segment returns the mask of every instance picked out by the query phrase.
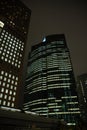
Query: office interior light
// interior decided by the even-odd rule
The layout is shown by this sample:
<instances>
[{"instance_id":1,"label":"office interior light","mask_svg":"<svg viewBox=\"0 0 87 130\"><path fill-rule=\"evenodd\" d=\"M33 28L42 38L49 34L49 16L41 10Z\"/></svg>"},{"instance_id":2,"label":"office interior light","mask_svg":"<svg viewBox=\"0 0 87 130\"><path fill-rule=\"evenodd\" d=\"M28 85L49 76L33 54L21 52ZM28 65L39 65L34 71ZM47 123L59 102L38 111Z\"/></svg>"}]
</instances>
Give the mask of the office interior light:
<instances>
[{"instance_id":1,"label":"office interior light","mask_svg":"<svg viewBox=\"0 0 87 130\"><path fill-rule=\"evenodd\" d=\"M3 28L4 26L4 24L1 20L0 22L0 27Z\"/></svg>"}]
</instances>

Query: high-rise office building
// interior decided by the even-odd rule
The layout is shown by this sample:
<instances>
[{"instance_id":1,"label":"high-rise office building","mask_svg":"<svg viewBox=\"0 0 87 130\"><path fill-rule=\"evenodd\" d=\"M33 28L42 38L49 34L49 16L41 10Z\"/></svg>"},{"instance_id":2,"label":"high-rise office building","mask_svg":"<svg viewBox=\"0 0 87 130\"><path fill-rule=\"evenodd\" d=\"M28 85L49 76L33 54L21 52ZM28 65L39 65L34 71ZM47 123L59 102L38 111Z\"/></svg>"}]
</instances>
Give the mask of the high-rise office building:
<instances>
[{"instance_id":1,"label":"high-rise office building","mask_svg":"<svg viewBox=\"0 0 87 130\"><path fill-rule=\"evenodd\" d=\"M22 72L23 70L25 49L27 38L29 22L30 22L30 18L31 12L21 1L17 0L1 0L0 3L0 106L14 107L15 108L20 107L21 103L20 98L21 98L22 84Z\"/></svg>"},{"instance_id":2,"label":"high-rise office building","mask_svg":"<svg viewBox=\"0 0 87 130\"><path fill-rule=\"evenodd\" d=\"M67 123L67 125L75 125L76 120L75 118L77 114L78 116L80 112L78 106L78 102L76 90L76 86L73 72L70 55L68 47L67 47L65 38L64 34L59 34L54 35L51 35L44 38L42 42L36 45L32 46L31 53L30 51L28 65L27 75L25 88L24 101L24 110L29 110L40 114L41 115L48 117L56 118L60 119L64 119Z\"/></svg>"},{"instance_id":3,"label":"high-rise office building","mask_svg":"<svg viewBox=\"0 0 87 130\"><path fill-rule=\"evenodd\" d=\"M85 74L87 73L83 74L77 77L77 90L78 94L79 104L81 111L81 118L85 121L87 122L87 74Z\"/></svg>"}]
</instances>

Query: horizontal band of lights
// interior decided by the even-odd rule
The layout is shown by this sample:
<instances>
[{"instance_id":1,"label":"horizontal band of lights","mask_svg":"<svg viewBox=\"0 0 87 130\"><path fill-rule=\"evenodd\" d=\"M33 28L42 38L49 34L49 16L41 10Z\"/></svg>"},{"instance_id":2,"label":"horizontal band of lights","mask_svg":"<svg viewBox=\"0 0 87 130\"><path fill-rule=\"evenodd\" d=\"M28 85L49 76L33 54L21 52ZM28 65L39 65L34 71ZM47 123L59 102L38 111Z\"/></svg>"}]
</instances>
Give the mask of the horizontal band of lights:
<instances>
[{"instance_id":1,"label":"horizontal band of lights","mask_svg":"<svg viewBox=\"0 0 87 130\"><path fill-rule=\"evenodd\" d=\"M1 20L0 22L0 27L3 28L4 26L4 24Z\"/></svg>"},{"instance_id":2,"label":"horizontal band of lights","mask_svg":"<svg viewBox=\"0 0 87 130\"><path fill-rule=\"evenodd\" d=\"M47 116L47 113L42 113L41 115Z\"/></svg>"},{"instance_id":3,"label":"horizontal band of lights","mask_svg":"<svg viewBox=\"0 0 87 130\"><path fill-rule=\"evenodd\" d=\"M61 115L72 114L80 114L80 111L71 112L73 111L69 112L56 112L56 114L60 115L63 114ZM47 114L51 115L55 115L55 112L50 112Z\"/></svg>"},{"instance_id":4,"label":"horizontal band of lights","mask_svg":"<svg viewBox=\"0 0 87 130\"><path fill-rule=\"evenodd\" d=\"M57 107L53 106L48 106L50 107L46 107L34 108L31 110L37 111L38 110L42 110L43 112L44 109L47 110L50 108L61 108L63 106L55 106Z\"/></svg>"},{"instance_id":5,"label":"horizontal band of lights","mask_svg":"<svg viewBox=\"0 0 87 130\"><path fill-rule=\"evenodd\" d=\"M42 107L44 108L40 107L41 108L37 107L39 108L33 108L32 110L36 111L37 110L47 110L49 108L47 107Z\"/></svg>"},{"instance_id":6,"label":"horizontal band of lights","mask_svg":"<svg viewBox=\"0 0 87 130\"><path fill-rule=\"evenodd\" d=\"M81 110L78 108L71 108L67 109L72 111L75 110Z\"/></svg>"},{"instance_id":7,"label":"horizontal band of lights","mask_svg":"<svg viewBox=\"0 0 87 130\"><path fill-rule=\"evenodd\" d=\"M47 113L49 111L47 110L36 110L38 111L34 111L41 114L42 113Z\"/></svg>"},{"instance_id":8,"label":"horizontal band of lights","mask_svg":"<svg viewBox=\"0 0 87 130\"><path fill-rule=\"evenodd\" d=\"M48 113L48 115L55 115L56 114L61 115L65 115L76 114L80 114L80 111L76 112L58 112L52 113ZM47 113L43 113L40 115L46 115L47 117Z\"/></svg>"},{"instance_id":9,"label":"horizontal band of lights","mask_svg":"<svg viewBox=\"0 0 87 130\"><path fill-rule=\"evenodd\" d=\"M45 78L47 77L45 77L48 72L49 74L53 72L56 73L54 72L59 72L59 70L51 70L47 71L47 73L45 72L43 72L43 74L45 76L41 77L47 79ZM64 74L59 73L61 74L58 73L58 77L64 76L64 77L68 76L69 78L69 74L68 73ZM37 76L39 75L37 74L33 75L33 76L28 78L27 80L26 78L26 81L30 81L31 80ZM37 79L41 79L42 78L40 77ZM37 80L36 78L35 80Z\"/></svg>"},{"instance_id":10,"label":"horizontal band of lights","mask_svg":"<svg viewBox=\"0 0 87 130\"><path fill-rule=\"evenodd\" d=\"M60 98L64 99L73 98L77 98L77 96L65 96Z\"/></svg>"},{"instance_id":11,"label":"horizontal band of lights","mask_svg":"<svg viewBox=\"0 0 87 130\"><path fill-rule=\"evenodd\" d=\"M58 105L54 106L48 106L48 108L62 108L62 106L56 106Z\"/></svg>"},{"instance_id":12,"label":"horizontal band of lights","mask_svg":"<svg viewBox=\"0 0 87 130\"><path fill-rule=\"evenodd\" d=\"M25 111L26 115L27 114L37 115L37 113L29 111Z\"/></svg>"},{"instance_id":13,"label":"horizontal band of lights","mask_svg":"<svg viewBox=\"0 0 87 130\"><path fill-rule=\"evenodd\" d=\"M47 99L38 99L40 100L36 100L29 102L29 106L30 104L33 105L31 104L43 103L43 102L46 103L45 101L47 101Z\"/></svg>"},{"instance_id":14,"label":"horizontal band of lights","mask_svg":"<svg viewBox=\"0 0 87 130\"><path fill-rule=\"evenodd\" d=\"M48 84L48 86L51 86L56 85L61 87L67 85L65 86L70 86L72 84L70 83L60 83L62 84L58 83L57 84L55 83L53 84Z\"/></svg>"},{"instance_id":15,"label":"horizontal band of lights","mask_svg":"<svg viewBox=\"0 0 87 130\"><path fill-rule=\"evenodd\" d=\"M60 88L70 88L70 86L54 86L50 87L49 85L49 88L46 86L48 85L43 85L42 83L41 87L33 88L32 89L31 91L33 91L28 93L30 94L38 91L47 90L48 89L49 91L49 89ZM43 87L42 88L42 86L43 86Z\"/></svg>"},{"instance_id":16,"label":"horizontal band of lights","mask_svg":"<svg viewBox=\"0 0 87 130\"><path fill-rule=\"evenodd\" d=\"M66 86L67 87L70 86L71 83L68 82L65 82L64 84L62 80L60 80L61 81L61 84L59 83L59 80L55 80L56 82L53 82L54 83L48 84L49 87L50 87L52 86L55 85L55 86L59 86L59 88L61 87L62 88L63 86ZM44 80L44 81L42 80L42 82L40 81L40 82L33 82L28 85L30 89L30 87L33 87L34 88L34 85L36 87L37 84L39 86L39 85L41 86L40 84L46 84L46 83L49 83L49 82L54 81L53 79L52 80L48 80L46 81ZM58 82L57 82L58 81Z\"/></svg>"},{"instance_id":17,"label":"horizontal band of lights","mask_svg":"<svg viewBox=\"0 0 87 130\"><path fill-rule=\"evenodd\" d=\"M41 101L47 101L47 99L40 99L36 100L29 102L30 104L35 103Z\"/></svg>"},{"instance_id":18,"label":"horizontal band of lights","mask_svg":"<svg viewBox=\"0 0 87 130\"><path fill-rule=\"evenodd\" d=\"M35 84L35 85L33 85L33 88L32 85L29 86L27 86L27 89L29 87L29 90L31 87L32 89L34 91L34 90L37 90L39 88L40 89L42 88L42 90L48 86L48 89L49 89L49 86L50 88L70 88L69 83L61 83L61 84L58 83L58 84L54 83L53 84L48 84L47 86L46 84L43 85L43 84L40 85L40 84ZM34 88L34 87L36 87L36 85L40 86L39 85L41 86L41 87ZM44 86L42 87L42 86ZM43 87L44 87L44 88Z\"/></svg>"},{"instance_id":19,"label":"horizontal band of lights","mask_svg":"<svg viewBox=\"0 0 87 130\"><path fill-rule=\"evenodd\" d=\"M56 103L49 103L46 105L51 106L56 106L58 104Z\"/></svg>"},{"instance_id":20,"label":"horizontal band of lights","mask_svg":"<svg viewBox=\"0 0 87 130\"><path fill-rule=\"evenodd\" d=\"M40 91L44 90L48 90L56 88L70 88L70 86L59 86L61 87L55 86L57 87L53 86L53 87L46 88L48 87L42 88L44 87L37 88L34 90L33 88L31 93L30 91L29 94L30 94ZM40 90L40 88L41 88L41 89Z\"/></svg>"},{"instance_id":21,"label":"horizontal band of lights","mask_svg":"<svg viewBox=\"0 0 87 130\"><path fill-rule=\"evenodd\" d=\"M52 86L54 87L49 87L48 90L50 89L59 88L70 88L70 86L63 86L57 87L59 86Z\"/></svg>"},{"instance_id":22,"label":"horizontal band of lights","mask_svg":"<svg viewBox=\"0 0 87 130\"><path fill-rule=\"evenodd\" d=\"M44 102L39 102L28 105L30 106L40 104L45 103L47 102L42 101Z\"/></svg>"},{"instance_id":23,"label":"horizontal band of lights","mask_svg":"<svg viewBox=\"0 0 87 130\"><path fill-rule=\"evenodd\" d=\"M78 104L78 102L67 102L67 104Z\"/></svg>"},{"instance_id":24,"label":"horizontal band of lights","mask_svg":"<svg viewBox=\"0 0 87 130\"><path fill-rule=\"evenodd\" d=\"M48 49L44 49L44 50L42 50L41 52L38 52L36 54L33 55L31 54L31 57L32 58L31 61L35 60L36 58L42 59L42 57L41 56L43 56L43 55L45 56L50 54L50 52L53 54L51 56L47 56L48 61L49 60L49 57L51 57L51 60L53 57L56 60L57 58L61 58L62 57L62 58L65 58L68 57L68 53L67 54L64 54L64 50L63 51L61 50L61 53L58 53L58 51L59 49L57 48L57 50L52 50L55 49L55 47L53 48L52 47ZM66 61L67 59L64 59ZM44 60L45 58L43 58ZM57 55L57 54L59 54ZM46 51L46 52L45 52ZM63 54L64 54L64 55Z\"/></svg>"},{"instance_id":25,"label":"horizontal band of lights","mask_svg":"<svg viewBox=\"0 0 87 130\"><path fill-rule=\"evenodd\" d=\"M34 88L30 91L34 92L37 91L35 92L42 90L46 90L47 88L46 84L45 86L41 87L43 86L35 88Z\"/></svg>"},{"instance_id":26,"label":"horizontal band of lights","mask_svg":"<svg viewBox=\"0 0 87 130\"><path fill-rule=\"evenodd\" d=\"M73 124L73 126L77 124L75 123L67 123L68 126L72 126Z\"/></svg>"},{"instance_id":27,"label":"horizontal band of lights","mask_svg":"<svg viewBox=\"0 0 87 130\"><path fill-rule=\"evenodd\" d=\"M34 91L32 90L33 91L28 93L30 94L35 93L43 90L47 90L43 88L41 89L39 89Z\"/></svg>"}]
</instances>

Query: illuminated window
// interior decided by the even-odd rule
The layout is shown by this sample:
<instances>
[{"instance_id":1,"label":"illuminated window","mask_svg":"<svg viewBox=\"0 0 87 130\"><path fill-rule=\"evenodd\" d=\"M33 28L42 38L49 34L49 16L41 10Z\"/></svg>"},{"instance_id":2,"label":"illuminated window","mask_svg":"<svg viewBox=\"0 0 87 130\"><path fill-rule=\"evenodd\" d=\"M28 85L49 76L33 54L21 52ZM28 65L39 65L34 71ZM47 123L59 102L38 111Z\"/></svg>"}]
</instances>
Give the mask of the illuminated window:
<instances>
[{"instance_id":1,"label":"illuminated window","mask_svg":"<svg viewBox=\"0 0 87 130\"><path fill-rule=\"evenodd\" d=\"M11 85L11 89L13 89L13 85Z\"/></svg>"},{"instance_id":2,"label":"illuminated window","mask_svg":"<svg viewBox=\"0 0 87 130\"><path fill-rule=\"evenodd\" d=\"M8 78L4 77L4 81L8 80L6 79Z\"/></svg>"},{"instance_id":3,"label":"illuminated window","mask_svg":"<svg viewBox=\"0 0 87 130\"><path fill-rule=\"evenodd\" d=\"M10 89L10 94L11 96L12 92Z\"/></svg>"},{"instance_id":4,"label":"illuminated window","mask_svg":"<svg viewBox=\"0 0 87 130\"><path fill-rule=\"evenodd\" d=\"M2 82L0 80L0 86Z\"/></svg>"},{"instance_id":5,"label":"illuminated window","mask_svg":"<svg viewBox=\"0 0 87 130\"><path fill-rule=\"evenodd\" d=\"M8 79L8 83L10 83L10 79Z\"/></svg>"},{"instance_id":6,"label":"illuminated window","mask_svg":"<svg viewBox=\"0 0 87 130\"><path fill-rule=\"evenodd\" d=\"M7 58L5 58L5 61L7 61Z\"/></svg>"},{"instance_id":7,"label":"illuminated window","mask_svg":"<svg viewBox=\"0 0 87 130\"><path fill-rule=\"evenodd\" d=\"M15 76L12 76L12 79L15 79Z\"/></svg>"},{"instance_id":8,"label":"illuminated window","mask_svg":"<svg viewBox=\"0 0 87 130\"><path fill-rule=\"evenodd\" d=\"M18 87L14 87L14 90L18 89L16 88Z\"/></svg>"},{"instance_id":9,"label":"illuminated window","mask_svg":"<svg viewBox=\"0 0 87 130\"><path fill-rule=\"evenodd\" d=\"M7 88L9 88L9 84L7 84Z\"/></svg>"},{"instance_id":10,"label":"illuminated window","mask_svg":"<svg viewBox=\"0 0 87 130\"><path fill-rule=\"evenodd\" d=\"M15 97L14 98L13 96L12 101L15 101Z\"/></svg>"},{"instance_id":11,"label":"illuminated window","mask_svg":"<svg viewBox=\"0 0 87 130\"><path fill-rule=\"evenodd\" d=\"M11 63L11 60L7 61L10 63Z\"/></svg>"},{"instance_id":12,"label":"illuminated window","mask_svg":"<svg viewBox=\"0 0 87 130\"><path fill-rule=\"evenodd\" d=\"M8 54L6 54L7 59L8 58Z\"/></svg>"},{"instance_id":13,"label":"illuminated window","mask_svg":"<svg viewBox=\"0 0 87 130\"><path fill-rule=\"evenodd\" d=\"M14 107L14 103L12 103L11 106Z\"/></svg>"},{"instance_id":14,"label":"illuminated window","mask_svg":"<svg viewBox=\"0 0 87 130\"><path fill-rule=\"evenodd\" d=\"M3 105L5 106L6 105L6 101L3 101Z\"/></svg>"},{"instance_id":15,"label":"illuminated window","mask_svg":"<svg viewBox=\"0 0 87 130\"><path fill-rule=\"evenodd\" d=\"M16 77L17 82L18 81L18 77Z\"/></svg>"},{"instance_id":16,"label":"illuminated window","mask_svg":"<svg viewBox=\"0 0 87 130\"><path fill-rule=\"evenodd\" d=\"M8 101L7 106L10 106L10 102L9 103Z\"/></svg>"},{"instance_id":17,"label":"illuminated window","mask_svg":"<svg viewBox=\"0 0 87 130\"><path fill-rule=\"evenodd\" d=\"M19 64L21 64L21 61L19 61Z\"/></svg>"},{"instance_id":18,"label":"illuminated window","mask_svg":"<svg viewBox=\"0 0 87 130\"><path fill-rule=\"evenodd\" d=\"M4 73L4 71L1 71L2 76Z\"/></svg>"},{"instance_id":19,"label":"illuminated window","mask_svg":"<svg viewBox=\"0 0 87 130\"><path fill-rule=\"evenodd\" d=\"M8 54L11 52L7 51L7 55Z\"/></svg>"},{"instance_id":20,"label":"illuminated window","mask_svg":"<svg viewBox=\"0 0 87 130\"><path fill-rule=\"evenodd\" d=\"M7 95L6 96L5 94L4 99L7 99Z\"/></svg>"},{"instance_id":21,"label":"illuminated window","mask_svg":"<svg viewBox=\"0 0 87 130\"><path fill-rule=\"evenodd\" d=\"M17 85L17 82L15 82L15 85Z\"/></svg>"},{"instance_id":22,"label":"illuminated window","mask_svg":"<svg viewBox=\"0 0 87 130\"><path fill-rule=\"evenodd\" d=\"M2 92L0 95L0 98L4 97L3 96Z\"/></svg>"},{"instance_id":23,"label":"illuminated window","mask_svg":"<svg viewBox=\"0 0 87 130\"><path fill-rule=\"evenodd\" d=\"M15 63L15 66L17 66L17 63Z\"/></svg>"},{"instance_id":24,"label":"illuminated window","mask_svg":"<svg viewBox=\"0 0 87 130\"><path fill-rule=\"evenodd\" d=\"M5 53L3 51L3 56L5 56Z\"/></svg>"},{"instance_id":25,"label":"illuminated window","mask_svg":"<svg viewBox=\"0 0 87 130\"><path fill-rule=\"evenodd\" d=\"M1 20L0 22L0 27L3 28L4 26L4 24Z\"/></svg>"},{"instance_id":26,"label":"illuminated window","mask_svg":"<svg viewBox=\"0 0 87 130\"><path fill-rule=\"evenodd\" d=\"M12 66L14 63L15 62L12 62Z\"/></svg>"},{"instance_id":27,"label":"illuminated window","mask_svg":"<svg viewBox=\"0 0 87 130\"><path fill-rule=\"evenodd\" d=\"M7 37L7 35L4 36Z\"/></svg>"},{"instance_id":28,"label":"illuminated window","mask_svg":"<svg viewBox=\"0 0 87 130\"><path fill-rule=\"evenodd\" d=\"M0 76L1 81L3 78L3 76Z\"/></svg>"},{"instance_id":29,"label":"illuminated window","mask_svg":"<svg viewBox=\"0 0 87 130\"><path fill-rule=\"evenodd\" d=\"M5 86L5 82L3 82L3 86Z\"/></svg>"},{"instance_id":30,"label":"illuminated window","mask_svg":"<svg viewBox=\"0 0 87 130\"><path fill-rule=\"evenodd\" d=\"M18 68L20 68L20 65L18 65Z\"/></svg>"},{"instance_id":31,"label":"illuminated window","mask_svg":"<svg viewBox=\"0 0 87 130\"><path fill-rule=\"evenodd\" d=\"M11 74L9 74L9 78L11 78Z\"/></svg>"},{"instance_id":32,"label":"illuminated window","mask_svg":"<svg viewBox=\"0 0 87 130\"><path fill-rule=\"evenodd\" d=\"M4 52L6 52L6 49L4 49Z\"/></svg>"},{"instance_id":33,"label":"illuminated window","mask_svg":"<svg viewBox=\"0 0 87 130\"><path fill-rule=\"evenodd\" d=\"M13 79L11 83L14 84L14 80Z\"/></svg>"},{"instance_id":34,"label":"illuminated window","mask_svg":"<svg viewBox=\"0 0 87 130\"><path fill-rule=\"evenodd\" d=\"M0 48L2 51L3 49L3 47Z\"/></svg>"},{"instance_id":35,"label":"illuminated window","mask_svg":"<svg viewBox=\"0 0 87 130\"><path fill-rule=\"evenodd\" d=\"M9 75L7 74L9 73L5 73L5 76Z\"/></svg>"},{"instance_id":36,"label":"illuminated window","mask_svg":"<svg viewBox=\"0 0 87 130\"><path fill-rule=\"evenodd\" d=\"M9 95L8 100L11 100L11 96L10 97Z\"/></svg>"},{"instance_id":37,"label":"illuminated window","mask_svg":"<svg viewBox=\"0 0 87 130\"><path fill-rule=\"evenodd\" d=\"M8 93L8 89L6 89L5 93Z\"/></svg>"},{"instance_id":38,"label":"illuminated window","mask_svg":"<svg viewBox=\"0 0 87 130\"><path fill-rule=\"evenodd\" d=\"M16 93L16 92L14 92L13 94L15 97Z\"/></svg>"},{"instance_id":39,"label":"illuminated window","mask_svg":"<svg viewBox=\"0 0 87 130\"><path fill-rule=\"evenodd\" d=\"M2 55L1 59L3 60L4 58Z\"/></svg>"},{"instance_id":40,"label":"illuminated window","mask_svg":"<svg viewBox=\"0 0 87 130\"><path fill-rule=\"evenodd\" d=\"M9 56L9 60L10 59L13 57Z\"/></svg>"}]
</instances>

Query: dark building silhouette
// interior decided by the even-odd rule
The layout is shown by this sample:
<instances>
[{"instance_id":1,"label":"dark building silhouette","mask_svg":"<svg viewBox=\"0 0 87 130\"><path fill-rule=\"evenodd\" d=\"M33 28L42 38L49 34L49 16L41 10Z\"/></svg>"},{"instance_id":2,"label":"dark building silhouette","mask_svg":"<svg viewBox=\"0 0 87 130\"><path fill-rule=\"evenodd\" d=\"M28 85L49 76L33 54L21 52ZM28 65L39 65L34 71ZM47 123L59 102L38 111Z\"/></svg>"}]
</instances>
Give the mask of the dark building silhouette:
<instances>
[{"instance_id":1,"label":"dark building silhouette","mask_svg":"<svg viewBox=\"0 0 87 130\"><path fill-rule=\"evenodd\" d=\"M22 98L21 95L23 81L22 83L23 76L22 78L23 73L24 57L25 53L25 49L27 38L28 30L30 19L31 12L21 1L17 0L1 0L0 3L0 106L15 107L15 108L20 107L21 103L20 99Z\"/></svg>"},{"instance_id":2,"label":"dark building silhouette","mask_svg":"<svg viewBox=\"0 0 87 130\"><path fill-rule=\"evenodd\" d=\"M87 74L85 73L86 74L79 75L77 78L77 89L79 101L79 105L81 110L81 118L84 119L82 120L87 122Z\"/></svg>"},{"instance_id":3,"label":"dark building silhouette","mask_svg":"<svg viewBox=\"0 0 87 130\"><path fill-rule=\"evenodd\" d=\"M76 116L79 115L80 112L78 106L78 102L76 90L76 85L73 72L71 60L69 50L66 44L65 36L62 34L56 35L58 34L54 35L51 35L44 38L42 42L38 44L33 46L29 55L28 66L26 82L25 88L24 99L24 110L29 111L27 110L32 111L44 116L48 117L57 118L65 121L66 123L67 121L67 125L75 125L76 121Z\"/></svg>"}]
</instances>

